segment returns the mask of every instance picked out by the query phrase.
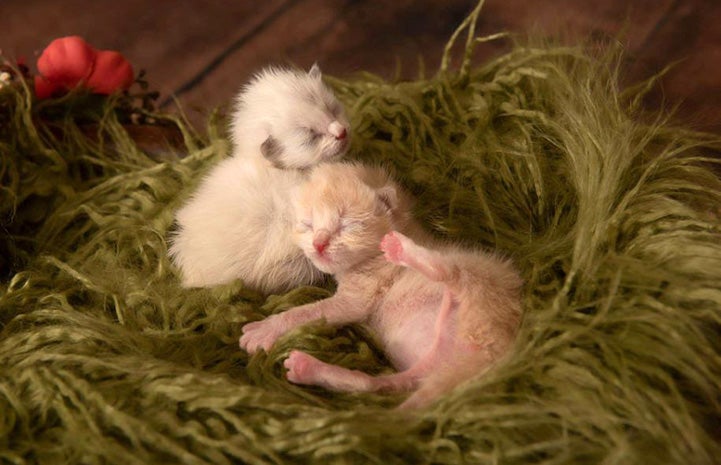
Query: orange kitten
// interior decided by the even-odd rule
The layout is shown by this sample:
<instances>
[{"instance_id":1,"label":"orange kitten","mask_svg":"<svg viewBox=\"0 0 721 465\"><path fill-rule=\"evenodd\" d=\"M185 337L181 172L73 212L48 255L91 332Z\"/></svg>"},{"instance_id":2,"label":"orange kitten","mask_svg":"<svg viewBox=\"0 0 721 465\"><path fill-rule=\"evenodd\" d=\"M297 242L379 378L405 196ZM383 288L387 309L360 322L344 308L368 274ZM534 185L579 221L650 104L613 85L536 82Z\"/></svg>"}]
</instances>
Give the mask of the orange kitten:
<instances>
[{"instance_id":1,"label":"orange kitten","mask_svg":"<svg viewBox=\"0 0 721 465\"><path fill-rule=\"evenodd\" d=\"M320 269L333 275L338 283L337 292L332 297L306 305L245 325L239 345L251 353L261 349L268 350L279 336L300 325L319 320L338 326L350 323L363 323L375 336L399 373L374 377L362 372L328 364L300 351L293 351L285 362L288 379L294 383L318 385L335 391L410 391L414 393L400 406L406 408L424 406L463 381L482 372L508 351L515 337L521 316L520 293L522 281L510 262L495 255L448 245L421 246L398 230L404 232L427 244L431 242L421 233L410 218L409 205L402 193L388 178L358 165L326 164L317 166L302 188L295 206L297 218L296 240L308 258Z\"/></svg>"}]
</instances>

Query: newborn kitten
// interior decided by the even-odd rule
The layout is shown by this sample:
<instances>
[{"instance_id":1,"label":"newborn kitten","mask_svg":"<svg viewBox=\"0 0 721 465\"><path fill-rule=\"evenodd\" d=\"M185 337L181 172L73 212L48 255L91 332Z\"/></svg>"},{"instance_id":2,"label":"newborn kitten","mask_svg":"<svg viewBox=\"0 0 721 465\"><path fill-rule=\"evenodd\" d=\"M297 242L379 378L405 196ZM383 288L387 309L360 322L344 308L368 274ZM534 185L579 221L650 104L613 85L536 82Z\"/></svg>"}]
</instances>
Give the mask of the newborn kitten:
<instances>
[{"instance_id":1,"label":"newborn kitten","mask_svg":"<svg viewBox=\"0 0 721 465\"><path fill-rule=\"evenodd\" d=\"M249 286L265 292L279 292L303 284L309 284L321 278L323 274L315 268L292 241L292 212L290 208L290 192L306 178L305 169L343 155L349 146L348 122L341 105L327 86L322 82L320 69L315 64L308 73L271 67L260 72L240 91L231 124L232 155L215 166L203 180L191 199L176 214L177 232L171 237L170 256L182 273L182 282L185 287L208 287L240 279Z\"/></svg>"},{"instance_id":2,"label":"newborn kitten","mask_svg":"<svg viewBox=\"0 0 721 465\"><path fill-rule=\"evenodd\" d=\"M377 339L398 373L374 377L362 372L328 364L300 351L292 351L285 363L288 379L294 383L317 385L336 391L415 391L400 407L405 408L424 406L463 381L482 372L507 352L515 337L521 317L520 290L522 281L510 262L488 253L447 245L425 248L395 229L420 237L397 190L392 184L369 186L353 165L329 164L317 166L303 187L295 207L298 220L296 239L306 254L318 268L333 275L338 283L337 292L330 298L298 307L244 326L240 346L252 354L260 349L268 350L277 338L300 325L319 320L338 326L350 323L364 323Z\"/></svg>"}]
</instances>

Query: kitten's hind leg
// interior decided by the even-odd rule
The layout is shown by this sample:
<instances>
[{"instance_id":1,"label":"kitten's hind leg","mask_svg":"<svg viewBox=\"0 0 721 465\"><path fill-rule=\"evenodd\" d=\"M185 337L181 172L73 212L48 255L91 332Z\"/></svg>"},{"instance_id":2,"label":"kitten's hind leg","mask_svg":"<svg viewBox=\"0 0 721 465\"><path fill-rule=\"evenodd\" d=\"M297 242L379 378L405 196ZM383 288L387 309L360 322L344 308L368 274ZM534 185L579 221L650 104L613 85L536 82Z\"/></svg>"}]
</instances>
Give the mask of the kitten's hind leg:
<instances>
[{"instance_id":1,"label":"kitten's hind leg","mask_svg":"<svg viewBox=\"0 0 721 465\"><path fill-rule=\"evenodd\" d=\"M313 385L320 386L332 391L341 392L409 391L415 389L418 385L418 374L412 369L399 373L374 377L357 370L353 370L323 362L304 352L295 350L290 353L289 357L285 360L284 365L288 371L286 375L287 379L296 384Z\"/></svg>"},{"instance_id":2,"label":"kitten's hind leg","mask_svg":"<svg viewBox=\"0 0 721 465\"><path fill-rule=\"evenodd\" d=\"M396 231L391 231L385 235L381 242L381 249L384 253L385 259L392 263L414 269L421 273L429 279L433 281L447 282L452 280L457 276L458 268L447 260L442 254L436 251L428 249L417 244L411 239Z\"/></svg>"}]
</instances>

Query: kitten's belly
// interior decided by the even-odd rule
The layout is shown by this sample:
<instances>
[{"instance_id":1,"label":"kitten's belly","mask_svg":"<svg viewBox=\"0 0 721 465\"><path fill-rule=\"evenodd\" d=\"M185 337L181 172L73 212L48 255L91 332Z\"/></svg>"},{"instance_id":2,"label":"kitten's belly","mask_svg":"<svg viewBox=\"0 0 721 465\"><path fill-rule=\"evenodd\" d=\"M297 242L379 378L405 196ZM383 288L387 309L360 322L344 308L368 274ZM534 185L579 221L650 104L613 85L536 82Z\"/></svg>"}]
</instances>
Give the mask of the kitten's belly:
<instances>
[{"instance_id":1,"label":"kitten's belly","mask_svg":"<svg viewBox=\"0 0 721 465\"><path fill-rule=\"evenodd\" d=\"M435 337L435 326L441 304L444 288L442 284L429 281L409 269L403 276L389 291L380 310L371 321L371 328L379 338L387 357L398 370L404 370L412 366L430 350Z\"/></svg>"}]
</instances>

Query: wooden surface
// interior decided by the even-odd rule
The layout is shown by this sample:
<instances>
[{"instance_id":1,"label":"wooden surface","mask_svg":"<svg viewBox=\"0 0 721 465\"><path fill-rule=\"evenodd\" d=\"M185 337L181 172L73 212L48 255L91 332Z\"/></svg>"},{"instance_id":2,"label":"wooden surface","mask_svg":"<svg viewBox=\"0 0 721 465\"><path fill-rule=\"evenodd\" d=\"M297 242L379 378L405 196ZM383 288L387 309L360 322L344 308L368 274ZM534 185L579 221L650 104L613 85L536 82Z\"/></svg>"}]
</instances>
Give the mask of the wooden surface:
<instances>
[{"instance_id":1,"label":"wooden surface","mask_svg":"<svg viewBox=\"0 0 721 465\"><path fill-rule=\"evenodd\" d=\"M176 95L197 122L214 107L227 103L252 72L269 63L293 63L305 68L318 61L325 72L343 77L364 69L391 78L400 69L400 77L416 77L420 58L432 72L438 65L442 49L454 29L477 3L473 0L367 0L273 0L255 1L201 0L149 1L141 0L97 0L0 0L0 48L6 57L24 57L33 68L37 55L53 38L77 33L98 48L119 50L139 69L145 69L152 87L161 91L164 97ZM551 35L561 34L571 41L591 36L611 38L620 37L628 53L624 71L629 80L639 79L663 69L668 63L681 60L662 81L662 86L648 102L651 106L680 104L679 117L693 127L721 133L721 1L715 0L547 0L536 2L524 0L487 0L478 23L479 35L505 31ZM506 50L509 42L501 40L479 48L479 61Z\"/></svg>"}]
</instances>

